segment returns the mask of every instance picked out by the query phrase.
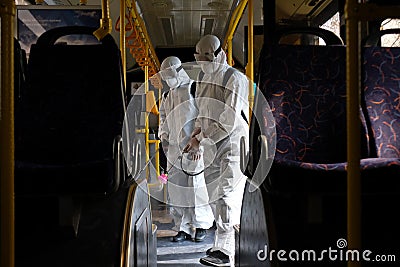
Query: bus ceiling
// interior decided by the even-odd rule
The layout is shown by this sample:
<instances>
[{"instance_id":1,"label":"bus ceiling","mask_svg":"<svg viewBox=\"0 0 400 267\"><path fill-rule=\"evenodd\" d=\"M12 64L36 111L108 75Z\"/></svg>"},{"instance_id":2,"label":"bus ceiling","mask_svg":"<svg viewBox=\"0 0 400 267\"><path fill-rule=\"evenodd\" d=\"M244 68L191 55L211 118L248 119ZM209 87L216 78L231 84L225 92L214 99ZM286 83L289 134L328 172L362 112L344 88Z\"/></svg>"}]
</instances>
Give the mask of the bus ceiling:
<instances>
[{"instance_id":1,"label":"bus ceiling","mask_svg":"<svg viewBox=\"0 0 400 267\"><path fill-rule=\"evenodd\" d=\"M154 48L164 48L193 47L202 35L213 34L219 37L223 41L227 34L230 20L234 11L240 4L241 0L135 0L137 9L144 22ZM292 20L297 22L302 21L306 24L313 20L324 10L330 5L339 1L337 0L275 0L276 20L279 24L290 24ZM243 67L246 63L246 57L243 52L246 50L246 35L245 28L248 22L247 13L247 7L237 27L233 40L233 54L236 62ZM78 5L86 2L86 5L102 5L101 0L44 0L44 4L51 5ZM262 7L270 2L258 0L254 2L254 26L261 26L264 24L263 9L269 7ZM110 1L110 13L113 24L119 16L119 1ZM133 67L134 62L127 62L128 68ZM118 33L113 31L112 35L119 39ZM29 0L31 4L36 0Z\"/></svg>"},{"instance_id":2,"label":"bus ceiling","mask_svg":"<svg viewBox=\"0 0 400 267\"><path fill-rule=\"evenodd\" d=\"M182 44L186 45L190 42L195 43L199 35L206 33L213 33L217 35L223 34L226 29L227 22L232 12L239 4L241 0L154 0L150 1L144 0L136 0L137 3L146 21L149 25L156 25L163 29L164 35L157 36L160 40L154 42L168 45L178 45ZM319 15L320 12L327 8L329 4L336 3L340 0L275 0L277 21L296 20L310 20ZM34 4L38 2L42 2L48 5L71 5L71 6L83 4L90 5L101 5L101 0L16 0L17 4ZM261 11L265 1L254 1L255 11ZM255 24L263 24L261 13L258 19L255 15ZM185 33L185 37L181 36Z\"/></svg>"}]
</instances>

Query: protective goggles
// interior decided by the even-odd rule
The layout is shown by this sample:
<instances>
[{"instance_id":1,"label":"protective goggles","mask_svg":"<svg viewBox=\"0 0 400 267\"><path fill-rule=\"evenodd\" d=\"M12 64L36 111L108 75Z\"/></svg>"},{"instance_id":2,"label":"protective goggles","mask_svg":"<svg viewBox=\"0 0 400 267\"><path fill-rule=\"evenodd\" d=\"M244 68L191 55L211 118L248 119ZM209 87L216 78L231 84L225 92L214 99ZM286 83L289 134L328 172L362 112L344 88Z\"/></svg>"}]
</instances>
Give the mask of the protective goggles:
<instances>
[{"instance_id":1,"label":"protective goggles","mask_svg":"<svg viewBox=\"0 0 400 267\"><path fill-rule=\"evenodd\" d=\"M206 61L213 62L221 50L221 46L219 46L217 50L213 53L206 52L205 54L196 52L195 51L194 56L196 61Z\"/></svg>"},{"instance_id":2,"label":"protective goggles","mask_svg":"<svg viewBox=\"0 0 400 267\"><path fill-rule=\"evenodd\" d=\"M161 71L160 72L161 77L164 81L168 79L174 78L178 76L178 72L184 67L180 66L179 67L175 69L174 67L170 67Z\"/></svg>"}]
</instances>

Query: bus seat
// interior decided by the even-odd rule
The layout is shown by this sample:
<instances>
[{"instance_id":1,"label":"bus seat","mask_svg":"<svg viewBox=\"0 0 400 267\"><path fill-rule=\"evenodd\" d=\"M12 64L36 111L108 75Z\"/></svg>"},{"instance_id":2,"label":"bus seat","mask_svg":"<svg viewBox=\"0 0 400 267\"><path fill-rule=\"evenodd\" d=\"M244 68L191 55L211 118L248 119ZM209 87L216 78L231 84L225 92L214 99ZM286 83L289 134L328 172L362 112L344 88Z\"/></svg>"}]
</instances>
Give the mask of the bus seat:
<instances>
[{"instance_id":1,"label":"bus seat","mask_svg":"<svg viewBox=\"0 0 400 267\"><path fill-rule=\"evenodd\" d=\"M335 46L281 46L271 47L263 59L264 69L261 75L262 82L260 86L269 104L276 121L277 140L275 158L276 167L282 164L290 168L298 168L309 171L315 171L316 178L321 177L321 173L345 171L346 165L346 95L345 72L345 47ZM363 115L360 112L360 129L362 133L362 159L369 156L367 129ZM332 187L328 186L327 190L331 191ZM284 181L284 187L289 185ZM282 181L281 177L275 182ZM311 60L303 60L307 57Z\"/></svg>"},{"instance_id":2,"label":"bus seat","mask_svg":"<svg viewBox=\"0 0 400 267\"><path fill-rule=\"evenodd\" d=\"M337 177L339 172L345 172L347 164L346 125L345 47L324 46L299 47L282 45L278 47L272 47L269 56L263 57L264 71L261 77L263 81L261 89L268 100L276 121L277 140L275 158L275 169L280 169L279 166L285 166L282 171L292 172L294 167L299 171L306 171L306 177L314 177L320 182L321 172L329 176L328 172L332 171L332 178ZM389 165L397 165L399 161L384 159L397 157L381 156L375 157L374 149L369 148L376 138L371 137L369 126L372 113L370 104L368 116L364 115L363 110L360 106L361 158L361 169L366 177L373 177L376 172ZM277 186L281 185L287 188L291 184L297 189L299 185L295 182L289 184L281 177L272 181ZM400 127L397 120L393 119L389 122L382 122L374 127L376 132L385 124ZM388 144L393 150L398 152L400 141L393 135L391 140L397 140L397 144ZM333 191L332 185L326 184L324 180L325 190ZM321 190L314 181L307 189L317 188ZM375 81L377 76L370 76L370 80ZM391 128L387 130L396 133L396 128ZM376 72L378 62L372 65ZM392 94L394 99L398 98L397 94ZM366 184L370 183L369 179L365 179ZM310 61L303 60L310 57ZM375 190L377 187L368 187ZM379 112L388 112L384 110Z\"/></svg>"},{"instance_id":3,"label":"bus seat","mask_svg":"<svg viewBox=\"0 0 400 267\"><path fill-rule=\"evenodd\" d=\"M93 37L94 28L72 26L57 28L45 32L31 48L28 64L28 76L29 88L21 104L21 115L19 125L21 136L16 145L16 192L22 194L90 194L101 194L112 193L118 189L123 172L121 152L121 135L125 103L120 52L112 37L108 35L100 42L93 44L75 45L55 43L59 37L70 35L73 41L86 40L82 36Z\"/></svg>"},{"instance_id":4,"label":"bus seat","mask_svg":"<svg viewBox=\"0 0 400 267\"><path fill-rule=\"evenodd\" d=\"M267 196L270 200L266 202L272 211L269 215L274 219L274 226L277 243L280 248L287 246L300 246L309 248L327 246L338 238L346 235L347 154L346 125L346 89L345 46L300 46L280 45L278 46L264 46L262 54L262 66L259 85L268 102L276 122L276 133L277 139L274 160L268 177L261 188L266 188ZM369 147L368 122L371 116L365 117L360 106L361 158L360 164L363 193L363 205L382 209L381 205L386 201L378 196L384 196L390 190L398 191L397 187L390 188L387 183L380 182L384 172L391 179L398 177L399 160L395 154L389 154L390 158L375 158ZM375 246L385 236L390 236L387 230L375 234L370 234L379 224L380 217L376 217L376 209L372 207L373 212L363 214L363 233L367 239L364 244ZM390 147L398 145L395 133L398 126L392 117L381 124L386 124L391 135L387 136L392 142ZM378 103L382 102L382 95L371 100ZM380 113L388 113L382 103ZM392 92L393 101L400 96ZM381 65L375 62L375 71ZM385 89L383 93L392 91ZM387 149L386 153L394 153ZM392 111L397 112L394 106ZM372 81L377 79L372 77Z\"/></svg>"},{"instance_id":5,"label":"bus seat","mask_svg":"<svg viewBox=\"0 0 400 267\"><path fill-rule=\"evenodd\" d=\"M374 34L367 38L368 41L362 51L363 62L362 66L363 74L361 97L361 102L366 119L371 143L371 159L365 160L364 168L362 172L362 188L367 197L363 197L362 228L364 233L363 240L364 246L391 252L399 249L398 239L400 238L399 221L393 213L393 204L398 202L400 198L400 183L399 179L400 167L400 141L398 137L400 130L400 87L399 82L400 66L397 61L400 56L400 47L379 47L381 35L394 32L385 30Z\"/></svg>"},{"instance_id":6,"label":"bus seat","mask_svg":"<svg viewBox=\"0 0 400 267\"><path fill-rule=\"evenodd\" d=\"M262 68L260 76L260 88L268 100L276 121L276 129L278 138L274 162L278 165L283 164L287 167L306 169L313 171L326 172L331 170L335 172L342 172L346 170L346 126L345 49L332 42L333 46L266 46L263 51ZM361 169L367 178L370 173L390 165L398 165L397 159L399 155L400 141L396 136L400 126L397 119L399 115L397 111L399 98L396 78L399 71L394 58L398 57L398 48L386 49L381 49L379 53L371 48L366 48L366 57L376 57L370 64L366 58L364 64L368 64L365 71L365 82L371 86L366 85L364 94L367 102L372 101L368 106L367 114L360 106L361 158ZM392 150L392 155L382 155L374 151L384 146L381 142L376 143L376 133L382 129L382 125L386 125L388 134L394 133L380 140L391 140L386 151ZM388 58L392 59L390 64L385 65L392 84L387 84L385 89L378 84L384 79L380 62L386 62ZM375 91L388 92L386 100L381 99L377 102L371 99L371 90L375 85ZM385 113L385 116L377 117L377 113ZM373 125L379 119L387 120ZM287 188L288 184L284 182L281 184ZM375 148L371 148L370 144L375 144ZM310 57L310 61L303 60ZM392 112L387 112L390 107ZM389 101L388 97L394 98ZM372 125L372 135L370 129Z\"/></svg>"},{"instance_id":7,"label":"bus seat","mask_svg":"<svg viewBox=\"0 0 400 267\"><path fill-rule=\"evenodd\" d=\"M345 58L346 52L344 46L300 46L280 45L264 47L262 61L263 67L260 74L260 88L267 100L275 119L277 140L274 160L269 174L262 187L267 192L266 197L271 199L265 201L271 212L268 216L273 217L275 233L269 233L271 239L275 240L279 248L293 246L312 248L327 246L342 236L346 236L347 155L346 112L346 71ZM369 147L368 124L369 117L365 117L360 106L361 159L360 164L363 193L363 205L370 207L379 207L386 201L378 196L385 195L390 188L384 183L379 182L382 176L378 173L389 171L394 174L395 167L386 168L392 164L398 165L398 159L375 158ZM371 208L374 213L363 213L363 230L366 244L375 246L377 240L382 241L382 236L390 236L386 230L381 236L371 234L379 222L375 208ZM389 179L399 176L392 175Z\"/></svg>"},{"instance_id":8,"label":"bus seat","mask_svg":"<svg viewBox=\"0 0 400 267\"><path fill-rule=\"evenodd\" d=\"M400 87L399 83L400 67L397 60L400 56L400 48L396 47L382 47L372 46L370 47L365 47L363 51L363 63L364 75L362 96L364 112L365 112L370 132L373 155L378 158L375 159L385 163L387 171L392 168L393 174L398 173L400 169L400 140L398 136L400 132ZM397 183L397 188L391 188L400 192L399 183ZM389 175L388 177L394 178L398 175Z\"/></svg>"},{"instance_id":9,"label":"bus seat","mask_svg":"<svg viewBox=\"0 0 400 267\"><path fill-rule=\"evenodd\" d=\"M310 249L325 246L337 234L345 234L346 230L345 224L346 208L345 194L346 184L345 174L346 164L346 95L345 72L345 47L338 46L271 45L263 47L260 63L259 86L268 103L276 122L276 148L273 162L268 177L260 188L263 192L264 202L269 212L264 216L270 220L268 229L274 229L272 233L268 230L268 237L276 242L269 245L276 249L291 247L306 247ZM340 214L322 212L333 207L337 210L344 210ZM259 122L265 133L269 126ZM320 239L323 234L327 240ZM366 156L368 151L363 152Z\"/></svg>"},{"instance_id":10,"label":"bus seat","mask_svg":"<svg viewBox=\"0 0 400 267\"><path fill-rule=\"evenodd\" d=\"M399 115L400 103L400 87L398 83L398 77L400 73L400 66L397 59L400 57L400 48L396 47L382 47L382 36L393 34L400 34L400 28L392 28L373 31L362 41L363 48L362 52L363 60L363 81L361 93L361 103L367 122L368 130L370 138L371 158L369 163L371 171L376 178L383 174L386 178L384 183L376 183L374 179L365 180L375 186L381 192L389 192L397 194L400 192L399 183L397 178L400 167L400 140L396 137L400 130Z\"/></svg>"}]
</instances>

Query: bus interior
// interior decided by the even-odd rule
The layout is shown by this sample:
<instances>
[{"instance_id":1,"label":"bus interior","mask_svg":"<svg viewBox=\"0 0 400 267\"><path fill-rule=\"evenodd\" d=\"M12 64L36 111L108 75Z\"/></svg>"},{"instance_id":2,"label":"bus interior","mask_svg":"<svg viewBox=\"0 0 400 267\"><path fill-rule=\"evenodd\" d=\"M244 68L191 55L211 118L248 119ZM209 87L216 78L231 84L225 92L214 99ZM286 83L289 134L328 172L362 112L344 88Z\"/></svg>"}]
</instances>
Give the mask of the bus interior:
<instances>
[{"instance_id":1,"label":"bus interior","mask_svg":"<svg viewBox=\"0 0 400 267\"><path fill-rule=\"evenodd\" d=\"M195 46L201 37L211 33L219 38L230 65L249 78L250 148L248 153L241 152L242 171L248 177L243 196L240 224L235 225L235 266L377 266L377 260L394 267L400 259L400 232L396 204L400 202L400 4L392 0L121 0L1 0L1 92L0 96L1 172L1 266L204 266L198 261L214 243L215 225L209 229L203 242L170 242L175 233L168 197L168 186L158 178L167 168L167 160L158 136L160 105L167 86L159 77L160 63L169 56L178 56L191 79L197 80L200 69L194 58Z\"/></svg>"}]
</instances>

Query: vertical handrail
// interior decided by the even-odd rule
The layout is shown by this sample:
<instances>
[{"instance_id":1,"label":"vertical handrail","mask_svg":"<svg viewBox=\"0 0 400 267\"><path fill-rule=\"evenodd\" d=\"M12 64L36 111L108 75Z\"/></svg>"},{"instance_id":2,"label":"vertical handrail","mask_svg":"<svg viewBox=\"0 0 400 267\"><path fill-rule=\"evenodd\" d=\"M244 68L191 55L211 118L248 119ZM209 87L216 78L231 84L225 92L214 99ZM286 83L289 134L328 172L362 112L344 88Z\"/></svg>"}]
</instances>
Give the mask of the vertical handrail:
<instances>
[{"instance_id":1,"label":"vertical handrail","mask_svg":"<svg viewBox=\"0 0 400 267\"><path fill-rule=\"evenodd\" d=\"M246 68L246 75L248 76L249 80L249 92L248 96L249 106L249 123L250 121L252 116L252 112L254 101L254 50L253 45L254 41L253 37L254 19L253 4L253 0L248 0L248 54L248 62Z\"/></svg>"},{"instance_id":2,"label":"vertical handrail","mask_svg":"<svg viewBox=\"0 0 400 267\"><path fill-rule=\"evenodd\" d=\"M354 16L354 12L357 7L357 0L347 0L345 6L346 28L346 79L347 101L346 105L347 111L347 159L348 163L347 170L347 227L348 249L356 250L361 248L361 206L360 161L360 127L359 122L360 90L360 83L361 79L360 72L360 53L359 23L358 18ZM349 261L347 266L351 267L360 266L360 261Z\"/></svg>"},{"instance_id":3,"label":"vertical handrail","mask_svg":"<svg viewBox=\"0 0 400 267\"><path fill-rule=\"evenodd\" d=\"M230 66L234 65L233 64L233 49L232 38L228 38L230 39L228 40L226 49L227 53L227 61Z\"/></svg>"},{"instance_id":4,"label":"vertical handrail","mask_svg":"<svg viewBox=\"0 0 400 267\"><path fill-rule=\"evenodd\" d=\"M5 267L12 267L15 263L15 230L14 226L15 214L14 189L14 38L14 22L16 9L14 0L0 0L1 48L1 61L0 116L0 212L1 219L0 222L0 233L1 241L0 246L1 250L0 257L0 266Z\"/></svg>"},{"instance_id":5,"label":"vertical handrail","mask_svg":"<svg viewBox=\"0 0 400 267\"><path fill-rule=\"evenodd\" d=\"M146 164L150 159L150 155L149 136L149 113L147 113L147 103L146 105L145 125L145 147L146 153L145 160ZM145 83L144 85L146 97L149 91L149 67L148 63L144 65L144 71L145 77L144 81ZM145 60L148 61L148 46L149 45L145 44L145 52L144 50L145 56ZM146 179L149 179L150 175L150 171L147 167L146 174ZM147 96L146 98L146 102L147 100Z\"/></svg>"},{"instance_id":6,"label":"vertical handrail","mask_svg":"<svg viewBox=\"0 0 400 267\"><path fill-rule=\"evenodd\" d=\"M254 88L253 84L254 76L254 64L253 33L254 19L253 4L253 0L242 0L235 9L232 14L227 33L222 46L227 52L227 60L229 65L232 66L233 64L233 55L232 43L234 34L247 5L248 7L248 45L248 62L246 68L246 74L249 79L249 90L248 94L249 106L249 119L251 119L252 110L254 102Z\"/></svg>"},{"instance_id":7,"label":"vertical handrail","mask_svg":"<svg viewBox=\"0 0 400 267\"><path fill-rule=\"evenodd\" d=\"M242 0L239 4L235 9L232 14L231 21L230 19L228 30L225 37L222 47L226 50L227 50L227 58L228 64L232 66L233 65L232 48L232 44L233 36L235 32L241 18L243 14L245 8L247 4L248 0Z\"/></svg>"},{"instance_id":8,"label":"vertical handrail","mask_svg":"<svg viewBox=\"0 0 400 267\"><path fill-rule=\"evenodd\" d=\"M122 66L123 76L124 86L125 90L127 90L126 77L126 44L125 40L126 32L125 21L126 21L125 17L125 13L126 5L125 1L120 1L120 25L124 25L121 27L120 28L120 46L121 56Z\"/></svg>"}]
</instances>

